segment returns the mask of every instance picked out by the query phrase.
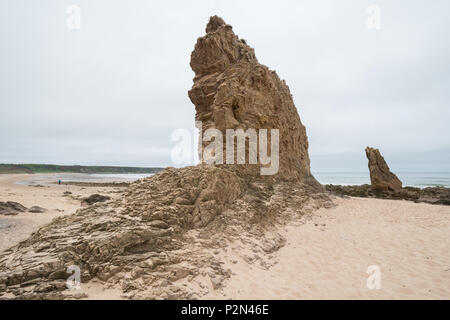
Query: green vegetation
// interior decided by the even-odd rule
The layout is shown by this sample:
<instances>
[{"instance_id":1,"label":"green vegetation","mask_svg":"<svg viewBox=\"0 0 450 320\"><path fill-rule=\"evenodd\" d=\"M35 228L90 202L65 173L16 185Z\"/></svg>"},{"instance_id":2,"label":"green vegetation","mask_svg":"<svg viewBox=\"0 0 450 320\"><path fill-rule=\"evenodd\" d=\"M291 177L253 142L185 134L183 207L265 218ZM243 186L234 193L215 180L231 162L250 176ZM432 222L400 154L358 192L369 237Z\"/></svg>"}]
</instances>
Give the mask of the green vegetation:
<instances>
[{"instance_id":1,"label":"green vegetation","mask_svg":"<svg viewBox=\"0 0 450 320\"><path fill-rule=\"evenodd\" d=\"M17 173L58 173L62 172L71 173L103 173L107 174L120 173L134 173L139 174L152 173L156 173L162 170L163 168L154 167L150 168L134 167L127 167L105 166L90 166L68 165L61 165L39 164L0 164L0 174Z\"/></svg>"}]
</instances>

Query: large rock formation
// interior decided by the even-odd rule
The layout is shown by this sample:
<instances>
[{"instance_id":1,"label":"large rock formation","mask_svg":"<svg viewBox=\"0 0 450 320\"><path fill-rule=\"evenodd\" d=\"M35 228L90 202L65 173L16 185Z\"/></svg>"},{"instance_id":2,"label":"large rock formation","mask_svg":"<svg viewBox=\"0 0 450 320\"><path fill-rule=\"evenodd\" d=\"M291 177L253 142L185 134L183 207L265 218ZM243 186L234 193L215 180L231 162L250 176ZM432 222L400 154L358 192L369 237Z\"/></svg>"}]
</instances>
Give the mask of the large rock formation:
<instances>
[{"instance_id":1,"label":"large rock formation","mask_svg":"<svg viewBox=\"0 0 450 320\"><path fill-rule=\"evenodd\" d=\"M381 191L400 191L402 188L402 183L395 174L391 172L386 162L380 153L378 149L367 147L365 150L368 161L368 165L370 173L371 184L373 189Z\"/></svg>"},{"instance_id":2,"label":"large rock formation","mask_svg":"<svg viewBox=\"0 0 450 320\"><path fill-rule=\"evenodd\" d=\"M192 55L191 65L196 73L193 87L189 94L196 106L197 120L203 121L203 130L214 125L222 130L229 128L280 128L280 170L274 179L262 179L252 166L230 165L219 166L201 165L179 169L168 168L154 176L132 183L121 197L87 206L70 215L58 218L34 233L26 240L0 254L0 298L72 298L72 291L66 290L67 268L73 265L80 267L82 283L94 278L107 286L119 287L127 298L197 298L208 292L211 286L215 291L230 275L220 254L229 243L239 243L243 248L241 257L250 263L257 261L264 267L268 266L266 259L283 245L284 239L271 230L288 220L330 203L328 196L310 183L315 181L310 175L307 138L287 87L275 74L256 62L252 49L236 37L229 27L219 17L212 17L207 27L207 35L199 39ZM233 246L239 255L239 246Z\"/></svg>"},{"instance_id":3,"label":"large rock formation","mask_svg":"<svg viewBox=\"0 0 450 320\"><path fill-rule=\"evenodd\" d=\"M220 130L225 138L227 129L241 129L245 131L249 129L279 129L279 169L276 175L277 178L311 182L317 184L310 171L310 161L308 153L308 141L305 128L301 122L288 87L285 82L280 79L276 73L258 62L253 49L235 35L231 26L227 24L219 17L212 16L206 28L206 35L198 39L191 57L190 65L195 73L194 84L188 95L196 108L196 121L201 122L202 135L207 129L214 128ZM240 175L260 175L260 158L256 165L239 165ZM224 159L226 154L226 146L224 142L223 153ZM210 142L203 141L202 148L206 147ZM272 142L269 137L268 151ZM248 149L245 157L248 163Z\"/></svg>"}]
</instances>

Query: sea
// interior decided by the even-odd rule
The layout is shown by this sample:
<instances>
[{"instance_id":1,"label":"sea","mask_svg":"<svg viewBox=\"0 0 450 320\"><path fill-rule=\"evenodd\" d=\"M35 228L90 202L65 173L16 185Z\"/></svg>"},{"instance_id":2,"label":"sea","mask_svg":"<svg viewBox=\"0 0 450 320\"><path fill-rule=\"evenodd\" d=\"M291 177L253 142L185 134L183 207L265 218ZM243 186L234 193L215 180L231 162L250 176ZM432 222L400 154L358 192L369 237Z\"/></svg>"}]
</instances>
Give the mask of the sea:
<instances>
[{"instance_id":1,"label":"sea","mask_svg":"<svg viewBox=\"0 0 450 320\"><path fill-rule=\"evenodd\" d=\"M422 188L439 186L450 187L450 172L397 172L396 174L403 183L403 186L409 186ZM322 184L347 185L353 185L370 184L370 177L368 172L313 172L313 174L318 181Z\"/></svg>"},{"instance_id":2,"label":"sea","mask_svg":"<svg viewBox=\"0 0 450 320\"><path fill-rule=\"evenodd\" d=\"M92 174L70 173L41 174L31 175L27 179L17 182L20 184L40 184L53 183L59 180L64 181L87 182L119 182L124 181L129 182L148 177L154 174ZM396 174L403 183L403 186L410 186L423 188L439 186L450 187L450 172L398 172ZM312 172L316 179L322 184L347 185L355 185L370 184L370 177L368 172Z\"/></svg>"},{"instance_id":3,"label":"sea","mask_svg":"<svg viewBox=\"0 0 450 320\"><path fill-rule=\"evenodd\" d=\"M35 174L31 175L25 179L17 182L17 184L33 185L42 184L54 183L60 180L63 182L130 182L147 177L154 175L155 174L137 174L133 173L127 174L95 174L73 173L56 173L52 174Z\"/></svg>"}]
</instances>

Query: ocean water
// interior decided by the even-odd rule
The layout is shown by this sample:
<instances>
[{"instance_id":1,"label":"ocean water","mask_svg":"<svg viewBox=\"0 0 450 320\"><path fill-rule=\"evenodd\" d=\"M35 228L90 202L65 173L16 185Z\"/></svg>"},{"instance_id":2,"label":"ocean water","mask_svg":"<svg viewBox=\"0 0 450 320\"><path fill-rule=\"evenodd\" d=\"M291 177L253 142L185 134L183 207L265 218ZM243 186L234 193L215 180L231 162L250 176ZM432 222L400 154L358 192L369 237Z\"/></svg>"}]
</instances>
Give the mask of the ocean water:
<instances>
[{"instance_id":1,"label":"ocean water","mask_svg":"<svg viewBox=\"0 0 450 320\"><path fill-rule=\"evenodd\" d=\"M69 182L120 182L129 182L133 181L150 176L155 174L95 174L73 173L56 173L54 174L37 174L31 175L25 179L16 183L21 184L33 185L40 184L45 184L57 182L59 180Z\"/></svg>"},{"instance_id":2,"label":"ocean water","mask_svg":"<svg viewBox=\"0 0 450 320\"><path fill-rule=\"evenodd\" d=\"M88 178L93 179L104 179L109 180L107 179L116 180L128 180L133 181L147 177L154 175L155 174L90 174Z\"/></svg>"},{"instance_id":3,"label":"ocean water","mask_svg":"<svg viewBox=\"0 0 450 320\"><path fill-rule=\"evenodd\" d=\"M154 175L152 174L94 174L63 173L59 174L48 174L42 175L38 174L32 175L28 178L17 183L22 184L44 184L57 182L58 180L80 182L118 182L125 181L129 182ZM403 183L403 186L410 186L423 188L426 187L441 186L450 187L450 172L435 172L431 173L417 172L398 172L397 175ZM355 185L370 184L370 177L368 172L313 172L313 174L318 181L323 184L348 185Z\"/></svg>"},{"instance_id":4,"label":"ocean water","mask_svg":"<svg viewBox=\"0 0 450 320\"><path fill-rule=\"evenodd\" d=\"M430 173L420 172L398 172L396 174L403 183L403 186L421 187L420 188L439 186L450 187L450 172L434 172ZM348 185L353 185L370 184L370 177L368 172L313 172L313 174L318 181L323 184Z\"/></svg>"}]
</instances>

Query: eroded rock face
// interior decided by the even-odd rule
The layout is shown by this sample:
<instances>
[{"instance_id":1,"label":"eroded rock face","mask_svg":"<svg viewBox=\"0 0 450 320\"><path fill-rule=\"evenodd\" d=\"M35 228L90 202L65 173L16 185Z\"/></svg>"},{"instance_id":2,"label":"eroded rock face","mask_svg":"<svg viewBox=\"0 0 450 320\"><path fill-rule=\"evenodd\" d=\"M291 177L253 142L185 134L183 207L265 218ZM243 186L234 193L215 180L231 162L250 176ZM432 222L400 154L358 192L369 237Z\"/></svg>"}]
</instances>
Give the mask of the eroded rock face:
<instances>
[{"instance_id":1,"label":"eroded rock face","mask_svg":"<svg viewBox=\"0 0 450 320\"><path fill-rule=\"evenodd\" d=\"M305 128L301 122L288 87L278 76L275 72L258 62L253 49L235 35L231 26L226 24L221 18L215 16L210 18L209 22L206 28L206 35L198 39L191 57L190 65L195 74L193 87L189 92L189 96L196 108L196 120L202 123L201 129L203 133L210 128L217 128L226 138L226 129L270 129L279 129L279 170L275 176L278 178L312 182L318 184L312 176L310 170L310 161L308 153L308 141ZM258 165L241 165L241 174L260 175L259 167L261 164L258 159ZM204 141L202 147L206 147L210 142ZM226 154L226 144L222 155ZM245 161L248 164L248 153Z\"/></svg>"},{"instance_id":2,"label":"eroded rock face","mask_svg":"<svg viewBox=\"0 0 450 320\"><path fill-rule=\"evenodd\" d=\"M400 191L402 188L402 183L395 174L391 172L386 162L380 153L378 149L367 147L365 150L368 161L368 165L370 173L371 184L372 188L381 191Z\"/></svg>"},{"instance_id":3,"label":"eroded rock face","mask_svg":"<svg viewBox=\"0 0 450 320\"><path fill-rule=\"evenodd\" d=\"M33 206L31 207L30 207L28 211L34 213L43 213L47 211L48 210L39 206Z\"/></svg>"}]
</instances>

